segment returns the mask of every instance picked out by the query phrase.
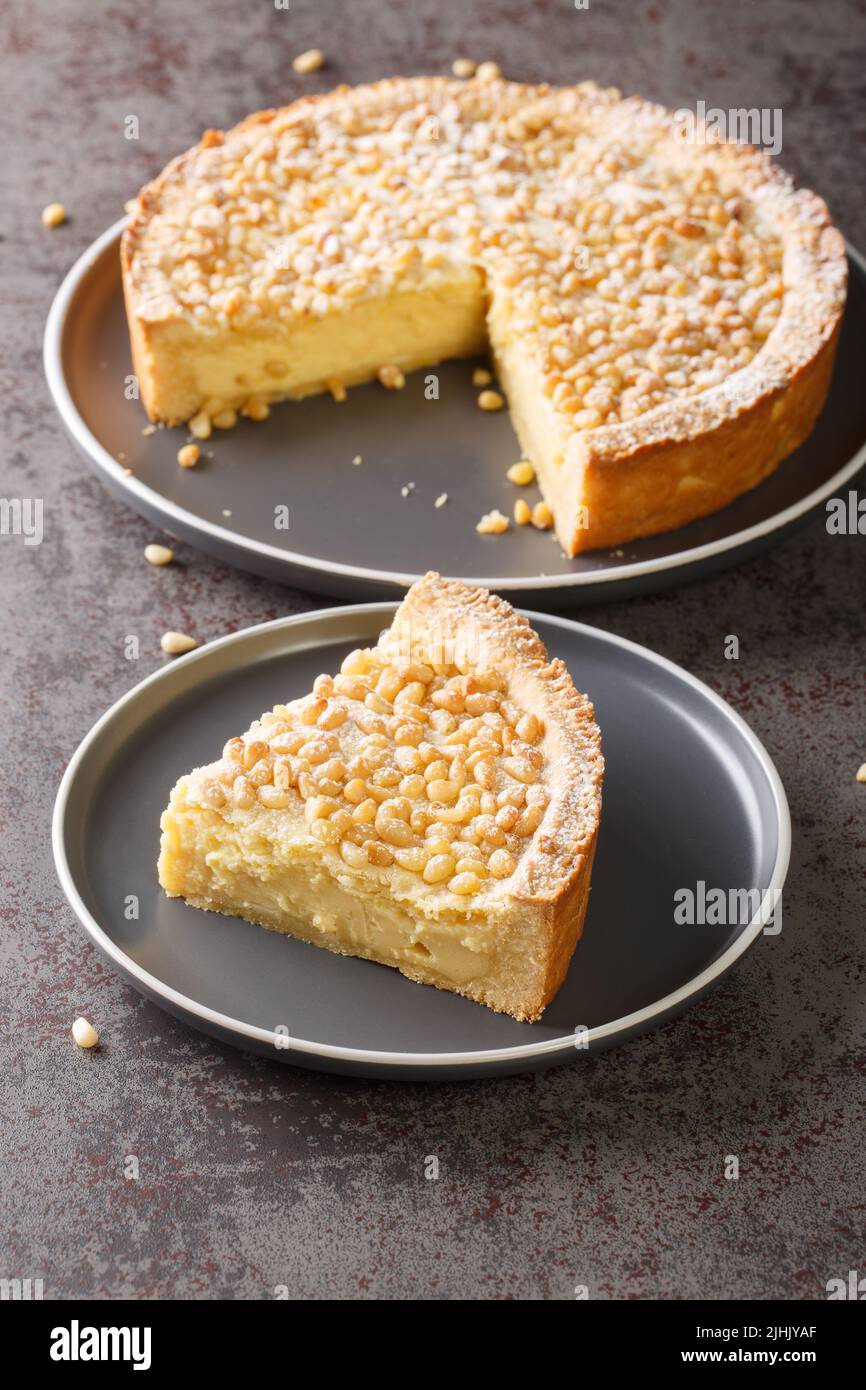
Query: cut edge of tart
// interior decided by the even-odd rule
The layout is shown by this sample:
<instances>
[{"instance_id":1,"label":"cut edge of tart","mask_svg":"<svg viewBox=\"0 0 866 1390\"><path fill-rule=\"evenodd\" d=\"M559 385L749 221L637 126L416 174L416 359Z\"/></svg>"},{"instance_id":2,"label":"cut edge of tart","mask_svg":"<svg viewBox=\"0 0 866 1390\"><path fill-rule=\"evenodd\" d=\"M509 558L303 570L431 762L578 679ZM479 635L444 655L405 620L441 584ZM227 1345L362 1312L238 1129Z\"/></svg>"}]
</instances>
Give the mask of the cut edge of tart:
<instances>
[{"instance_id":1,"label":"cut edge of tart","mask_svg":"<svg viewBox=\"0 0 866 1390\"><path fill-rule=\"evenodd\" d=\"M533 462L563 550L572 555L672 529L717 510L759 483L810 434L829 387L847 279L844 242L820 197L795 187L766 154L749 146L703 139L687 144L672 112L587 82L571 88L419 77L346 88L251 116L227 133L212 131L140 192L122 240L121 263L135 368L150 418L175 424L192 419L199 437L245 413L263 419L269 402L330 389L340 400L347 385L482 350L489 344L524 453Z\"/></svg>"},{"instance_id":2,"label":"cut edge of tart","mask_svg":"<svg viewBox=\"0 0 866 1390\"><path fill-rule=\"evenodd\" d=\"M166 892L200 908L233 915L334 951L390 965L414 981L457 993L521 1020L537 1020L561 985L583 927L600 816L603 759L591 702L576 690L562 661L551 659L529 623L500 598L430 573L412 587L376 647L351 652L337 676L320 675L309 695L262 715L244 735L228 740L222 758L179 779L163 817L158 879Z\"/></svg>"}]
</instances>

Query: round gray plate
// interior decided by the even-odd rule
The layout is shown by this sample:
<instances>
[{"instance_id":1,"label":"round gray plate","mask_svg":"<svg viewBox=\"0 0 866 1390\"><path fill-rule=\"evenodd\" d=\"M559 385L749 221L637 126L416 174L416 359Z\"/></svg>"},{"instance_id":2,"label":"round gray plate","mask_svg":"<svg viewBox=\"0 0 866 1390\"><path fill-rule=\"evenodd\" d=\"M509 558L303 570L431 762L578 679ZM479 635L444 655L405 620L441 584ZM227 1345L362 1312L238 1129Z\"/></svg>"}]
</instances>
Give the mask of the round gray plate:
<instances>
[{"instance_id":1,"label":"round gray plate","mask_svg":"<svg viewBox=\"0 0 866 1390\"><path fill-rule=\"evenodd\" d=\"M438 365L439 400L425 400L425 372L411 375L403 392L385 392L377 383L351 390L343 405L321 396L275 408L265 427L243 420L233 432L216 432L206 448L214 454L193 471L178 468L176 452L187 436L181 429L141 435L146 419L139 401L125 399L126 379L132 371L119 268L120 223L108 230L75 265L57 295L46 327L45 366L52 397L77 446L113 492L157 525L232 564L282 581L351 600L392 597L430 568L548 608L621 597L692 579L744 558L784 534L857 472L866 457L866 397L860 381L866 344L866 266L858 254L850 250L851 289L833 385L827 406L813 435L769 480L722 511L678 531L632 543L619 552L595 552L569 561L549 533L515 526L503 537L478 537L475 522L495 504L510 516L516 491L503 474L520 452L506 411L491 415L478 411L469 362ZM288 508L289 530L275 528L275 508ZM437 511L433 502L444 491L450 501ZM415 484L408 498L400 489Z\"/></svg>"},{"instance_id":2,"label":"round gray plate","mask_svg":"<svg viewBox=\"0 0 866 1390\"><path fill-rule=\"evenodd\" d=\"M91 938L137 988L189 1023L230 1042L297 1064L348 1073L438 1079L527 1070L581 1058L574 1029L588 1028L588 1048L601 1049L660 1023L694 1001L721 978L760 933L787 872L791 829L785 793L768 755L742 720L712 691L672 663L624 639L559 618L529 615L552 655L561 657L595 703L607 763L603 818L586 927L566 981L538 1024L521 1024L453 995L411 983L389 968L333 954L235 919L199 911L163 895L156 878L160 815L178 775L213 758L226 740L267 708L305 693L320 670L334 670L351 647L370 644L391 619L393 604L341 608L272 622L217 641L152 675L117 703L90 732L70 763L58 794L54 822L54 857L66 896ZM701 882L725 889L758 889L764 896L760 912L743 926L681 926L674 923L675 891ZM128 920L124 906L132 894L139 902L138 918ZM291 1047L281 1047L277 1030L288 1031Z\"/></svg>"}]
</instances>

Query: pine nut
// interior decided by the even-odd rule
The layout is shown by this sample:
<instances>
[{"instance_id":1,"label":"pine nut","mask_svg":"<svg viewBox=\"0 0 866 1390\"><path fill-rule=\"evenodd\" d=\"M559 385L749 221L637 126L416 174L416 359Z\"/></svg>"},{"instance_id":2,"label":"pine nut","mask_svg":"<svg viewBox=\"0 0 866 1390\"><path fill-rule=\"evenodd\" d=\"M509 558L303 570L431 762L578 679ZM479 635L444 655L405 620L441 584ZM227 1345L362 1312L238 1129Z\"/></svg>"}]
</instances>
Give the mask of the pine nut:
<instances>
[{"instance_id":1,"label":"pine nut","mask_svg":"<svg viewBox=\"0 0 866 1390\"><path fill-rule=\"evenodd\" d=\"M341 664L341 674L348 676L360 676L366 674L369 668L369 660L368 653L362 649L355 649L346 656Z\"/></svg>"},{"instance_id":2,"label":"pine nut","mask_svg":"<svg viewBox=\"0 0 866 1390\"><path fill-rule=\"evenodd\" d=\"M291 798L290 791L268 785L264 785L258 788L258 799L267 809L284 809L289 806Z\"/></svg>"},{"instance_id":3,"label":"pine nut","mask_svg":"<svg viewBox=\"0 0 866 1390\"><path fill-rule=\"evenodd\" d=\"M525 742L529 744L534 744L537 740L540 734L540 726L537 718L533 713L529 712L518 721L516 727L516 731L519 737Z\"/></svg>"},{"instance_id":4,"label":"pine nut","mask_svg":"<svg viewBox=\"0 0 866 1390\"><path fill-rule=\"evenodd\" d=\"M520 486L526 486L532 483L535 478L535 473L531 464L526 460L520 460L509 468L507 472L507 478L514 484Z\"/></svg>"},{"instance_id":5,"label":"pine nut","mask_svg":"<svg viewBox=\"0 0 866 1390\"><path fill-rule=\"evenodd\" d=\"M98 1032L86 1018L80 1017L74 1021L71 1032L74 1040L79 1048L86 1050L96 1047L100 1041Z\"/></svg>"},{"instance_id":6,"label":"pine nut","mask_svg":"<svg viewBox=\"0 0 866 1390\"><path fill-rule=\"evenodd\" d=\"M320 49L314 48L303 52L296 56L292 62L293 71L301 75L308 75L321 69L325 62L325 56Z\"/></svg>"},{"instance_id":7,"label":"pine nut","mask_svg":"<svg viewBox=\"0 0 866 1390\"><path fill-rule=\"evenodd\" d=\"M212 424L210 416L205 411L200 411L188 421L188 428L191 434L198 440L204 441L210 438L212 431ZM189 463L184 462L182 466L193 466ZM177 459L180 463L180 454Z\"/></svg>"},{"instance_id":8,"label":"pine nut","mask_svg":"<svg viewBox=\"0 0 866 1390\"><path fill-rule=\"evenodd\" d=\"M393 852L384 844L371 840L366 840L363 847L368 859L369 863L379 867L389 867L393 862Z\"/></svg>"},{"instance_id":9,"label":"pine nut","mask_svg":"<svg viewBox=\"0 0 866 1390\"><path fill-rule=\"evenodd\" d=\"M416 846L404 849L397 848L394 853L395 862L401 867L414 873L422 873L427 863L427 851L422 847Z\"/></svg>"},{"instance_id":10,"label":"pine nut","mask_svg":"<svg viewBox=\"0 0 866 1390\"><path fill-rule=\"evenodd\" d=\"M488 862L488 869L492 876L498 879L506 879L512 875L516 866L514 859L505 849L498 848L492 853Z\"/></svg>"},{"instance_id":11,"label":"pine nut","mask_svg":"<svg viewBox=\"0 0 866 1390\"><path fill-rule=\"evenodd\" d=\"M376 829L383 841L394 846L407 847L413 843L413 834L410 827L405 821L396 819L384 819L377 816L376 821Z\"/></svg>"},{"instance_id":12,"label":"pine nut","mask_svg":"<svg viewBox=\"0 0 866 1390\"><path fill-rule=\"evenodd\" d=\"M144 556L148 563L154 566L165 566L171 563L174 558L174 553L170 548L163 545L154 543L146 546L144 550Z\"/></svg>"},{"instance_id":13,"label":"pine nut","mask_svg":"<svg viewBox=\"0 0 866 1390\"><path fill-rule=\"evenodd\" d=\"M356 808L352 815L353 822L366 825L372 823L375 819L378 808L378 804L374 798L365 798Z\"/></svg>"},{"instance_id":14,"label":"pine nut","mask_svg":"<svg viewBox=\"0 0 866 1390\"><path fill-rule=\"evenodd\" d=\"M232 792L234 803L239 809L249 809L255 804L256 792L244 776L238 776L233 783Z\"/></svg>"},{"instance_id":15,"label":"pine nut","mask_svg":"<svg viewBox=\"0 0 866 1390\"><path fill-rule=\"evenodd\" d=\"M198 647L197 640L185 634L174 631L165 632L160 641L161 650L168 655L178 655L186 653Z\"/></svg>"},{"instance_id":16,"label":"pine nut","mask_svg":"<svg viewBox=\"0 0 866 1390\"><path fill-rule=\"evenodd\" d=\"M481 880L474 872L463 872L455 875L448 883L448 887L451 892L461 896L467 896L475 893L481 888Z\"/></svg>"},{"instance_id":17,"label":"pine nut","mask_svg":"<svg viewBox=\"0 0 866 1390\"><path fill-rule=\"evenodd\" d=\"M431 884L439 883L452 877L455 869L455 859L448 853L438 853L429 859L423 871L423 878L426 883Z\"/></svg>"},{"instance_id":18,"label":"pine nut","mask_svg":"<svg viewBox=\"0 0 866 1390\"><path fill-rule=\"evenodd\" d=\"M370 861L364 849L348 840L343 840L340 847L341 857L348 866L357 870L366 869L369 865Z\"/></svg>"}]
</instances>

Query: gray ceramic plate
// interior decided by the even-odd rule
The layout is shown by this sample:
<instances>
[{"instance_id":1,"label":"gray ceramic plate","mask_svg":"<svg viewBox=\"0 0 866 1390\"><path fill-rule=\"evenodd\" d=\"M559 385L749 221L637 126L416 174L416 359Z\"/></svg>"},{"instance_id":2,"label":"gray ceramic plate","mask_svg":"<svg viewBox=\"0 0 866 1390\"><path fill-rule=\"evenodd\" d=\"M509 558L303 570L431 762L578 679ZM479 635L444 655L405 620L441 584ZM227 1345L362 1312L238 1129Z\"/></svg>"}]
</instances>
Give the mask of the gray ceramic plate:
<instances>
[{"instance_id":1,"label":"gray ceramic plate","mask_svg":"<svg viewBox=\"0 0 866 1390\"><path fill-rule=\"evenodd\" d=\"M759 935L787 870L791 830L785 794L770 758L742 720L713 692L675 665L621 638L562 619L529 614L552 655L560 656L595 702L607 765L602 826L587 923L566 981L539 1024L520 1024L455 996L411 983L389 968L345 957L165 898L156 881L159 817L177 775L212 758L225 740L274 704L303 694L320 670L334 670L351 647L370 643L390 621L393 605L352 606L273 622L218 641L152 675L109 710L86 738L69 765L58 795L54 825L54 855L66 897L92 939L135 986L180 1018L227 1041L297 1064L342 1072L422 1078L466 1077L544 1067L587 1055L575 1046L575 1028L585 1028L589 1049L603 1048L663 1022L715 984ZM715 887L757 889L764 897L752 920L732 927L675 925L674 892L701 882ZM130 921L123 910L133 894L140 914Z\"/></svg>"},{"instance_id":2,"label":"gray ceramic plate","mask_svg":"<svg viewBox=\"0 0 866 1390\"><path fill-rule=\"evenodd\" d=\"M125 379L132 372L119 269L120 223L105 233L76 264L58 293L46 328L45 361L49 386L62 418L84 456L114 493L159 526L238 567L353 601L392 596L430 568L546 607L617 598L694 578L743 558L782 536L853 476L866 458L866 396L859 381L866 344L866 267L852 250L850 297L830 400L812 437L772 478L719 513L675 532L631 544L619 552L598 552L569 561L548 533L516 527L503 537L478 537L474 524L494 504L510 515L516 490L504 479L505 467L520 455L506 411L494 416L477 410L469 363L453 362L438 366L439 401L425 400L423 372L412 375L401 393L386 393L376 384L353 389L341 406L321 396L275 409L265 428L244 420L234 431L213 434L212 457L192 472L179 469L175 457L186 433L168 429L143 437L146 421L140 402L125 399ZM275 508L289 508L289 530L275 530ZM450 500L437 511L433 502L444 491Z\"/></svg>"}]
</instances>

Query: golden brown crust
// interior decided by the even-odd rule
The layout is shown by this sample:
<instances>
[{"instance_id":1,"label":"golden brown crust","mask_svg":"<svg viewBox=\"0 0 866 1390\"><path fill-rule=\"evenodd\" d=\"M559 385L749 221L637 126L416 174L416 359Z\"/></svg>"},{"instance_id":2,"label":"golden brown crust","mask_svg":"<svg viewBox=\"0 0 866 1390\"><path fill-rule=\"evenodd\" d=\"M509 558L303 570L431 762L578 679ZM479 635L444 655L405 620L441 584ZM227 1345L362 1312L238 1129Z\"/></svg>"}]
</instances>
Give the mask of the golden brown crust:
<instances>
[{"instance_id":1,"label":"golden brown crust","mask_svg":"<svg viewBox=\"0 0 866 1390\"><path fill-rule=\"evenodd\" d=\"M505 674L513 696L545 722L544 752L550 768L551 800L529 850L521 862L511 892L518 909L536 914L544 940L545 986L527 1017L537 1018L559 989L583 929L600 818L604 766L600 735L591 701L577 689L560 659L550 660L545 646L528 621L501 597L430 572L410 589L391 626L395 638L434 631L456 634L487 663Z\"/></svg>"}]
</instances>

